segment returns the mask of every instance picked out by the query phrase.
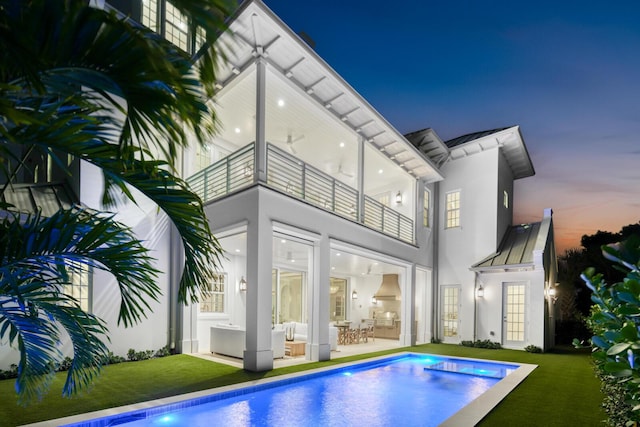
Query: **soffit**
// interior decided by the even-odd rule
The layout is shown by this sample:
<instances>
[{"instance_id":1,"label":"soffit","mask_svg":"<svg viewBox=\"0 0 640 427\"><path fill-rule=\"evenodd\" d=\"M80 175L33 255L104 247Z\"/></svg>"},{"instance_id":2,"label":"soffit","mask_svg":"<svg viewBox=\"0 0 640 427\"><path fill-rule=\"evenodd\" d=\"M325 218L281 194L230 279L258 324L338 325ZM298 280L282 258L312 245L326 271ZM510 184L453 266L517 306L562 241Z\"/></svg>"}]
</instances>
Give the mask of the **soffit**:
<instances>
[{"instance_id":1,"label":"soffit","mask_svg":"<svg viewBox=\"0 0 640 427\"><path fill-rule=\"evenodd\" d=\"M311 99L324 108L339 120L409 173L428 182L438 181L443 178L436 166L417 149L345 81L298 36L259 0L244 3L234 20L230 23L230 32L222 36L218 42L226 54L227 63L220 65L217 73L220 89L230 84L247 68L253 64L257 57L262 57L271 68L281 73Z\"/></svg>"},{"instance_id":2,"label":"soffit","mask_svg":"<svg viewBox=\"0 0 640 427\"><path fill-rule=\"evenodd\" d=\"M444 142L449 148L453 160L491 149L496 147L500 148L507 162L513 173L514 179L518 179L533 176L535 172L534 168L518 126L491 130L466 135Z\"/></svg>"}]
</instances>

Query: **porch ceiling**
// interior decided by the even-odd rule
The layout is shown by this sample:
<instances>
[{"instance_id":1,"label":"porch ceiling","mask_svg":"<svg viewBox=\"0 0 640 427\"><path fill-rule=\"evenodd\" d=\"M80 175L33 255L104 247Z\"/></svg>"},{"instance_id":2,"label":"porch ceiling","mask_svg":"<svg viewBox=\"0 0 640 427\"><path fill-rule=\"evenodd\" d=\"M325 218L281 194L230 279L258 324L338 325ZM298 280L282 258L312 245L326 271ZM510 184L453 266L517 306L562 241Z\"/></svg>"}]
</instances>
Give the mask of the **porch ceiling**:
<instances>
[{"instance_id":1,"label":"porch ceiling","mask_svg":"<svg viewBox=\"0 0 640 427\"><path fill-rule=\"evenodd\" d=\"M230 84L260 56L264 58L270 68L281 74L293 84L299 91L365 140L410 174L429 182L438 181L443 178L435 165L418 150L344 80L297 35L260 1L250 1L242 6L236 18L230 25L230 33L224 35L219 42L227 56L227 62L218 68L219 89L222 89ZM291 117L283 119L289 123L296 124L295 109L289 109ZM322 144L315 144L320 152L328 148Z\"/></svg>"}]
</instances>

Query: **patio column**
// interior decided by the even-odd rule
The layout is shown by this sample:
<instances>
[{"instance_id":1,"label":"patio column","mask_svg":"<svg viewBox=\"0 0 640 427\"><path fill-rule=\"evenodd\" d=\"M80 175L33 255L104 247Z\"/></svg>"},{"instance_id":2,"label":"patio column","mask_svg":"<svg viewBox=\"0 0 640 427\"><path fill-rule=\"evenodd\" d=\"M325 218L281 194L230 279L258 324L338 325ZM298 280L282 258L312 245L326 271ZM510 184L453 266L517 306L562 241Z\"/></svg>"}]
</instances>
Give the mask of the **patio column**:
<instances>
[{"instance_id":1,"label":"patio column","mask_svg":"<svg viewBox=\"0 0 640 427\"><path fill-rule=\"evenodd\" d=\"M319 241L315 242L313 253L313 266L312 270L313 274L310 291L310 298L308 298L309 328L308 332L309 336L306 352L310 360L317 361L330 360L329 326L329 303L330 296L329 292L330 274L330 250L329 237L324 233Z\"/></svg>"},{"instance_id":2,"label":"patio column","mask_svg":"<svg viewBox=\"0 0 640 427\"><path fill-rule=\"evenodd\" d=\"M273 369L273 354L271 342L271 311L272 273L272 227L271 222L265 215L261 215L259 210L255 208L249 218L247 229L247 281L246 304L246 337L243 364L244 369L257 372Z\"/></svg>"}]
</instances>

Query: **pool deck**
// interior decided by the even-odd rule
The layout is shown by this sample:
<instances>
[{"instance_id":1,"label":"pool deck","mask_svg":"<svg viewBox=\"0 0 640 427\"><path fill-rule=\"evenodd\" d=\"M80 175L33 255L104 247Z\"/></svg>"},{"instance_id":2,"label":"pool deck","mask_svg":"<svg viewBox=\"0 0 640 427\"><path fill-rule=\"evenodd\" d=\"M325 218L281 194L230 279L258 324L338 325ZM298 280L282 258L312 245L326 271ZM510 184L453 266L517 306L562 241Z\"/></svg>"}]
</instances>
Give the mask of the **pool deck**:
<instances>
[{"instance_id":1,"label":"pool deck","mask_svg":"<svg viewBox=\"0 0 640 427\"><path fill-rule=\"evenodd\" d=\"M167 405L174 404L187 400L202 398L210 395L268 383L276 382L310 374L327 371L373 361L409 354L418 354L409 352L403 352L336 365L300 372L251 381L190 393L123 406L25 425L21 427L51 427L79 423L100 418ZM536 365L518 363L519 368L510 374L452 416L439 425L443 427L459 427L474 426L483 418L503 399L514 389L538 366ZM483 359L473 359L455 356L456 359L477 360ZM299 363L304 363L304 358L298 358ZM445 355L437 355L437 357L448 357ZM499 361L491 360L490 362L502 363Z\"/></svg>"}]
</instances>

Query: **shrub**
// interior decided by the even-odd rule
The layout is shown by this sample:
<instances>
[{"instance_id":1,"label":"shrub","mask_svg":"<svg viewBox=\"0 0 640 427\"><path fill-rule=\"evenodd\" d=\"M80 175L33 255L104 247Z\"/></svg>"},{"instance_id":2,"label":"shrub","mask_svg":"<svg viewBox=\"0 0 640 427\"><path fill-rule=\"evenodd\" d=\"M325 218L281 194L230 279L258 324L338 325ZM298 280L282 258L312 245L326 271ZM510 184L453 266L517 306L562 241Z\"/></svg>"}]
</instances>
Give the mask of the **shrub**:
<instances>
[{"instance_id":1,"label":"shrub","mask_svg":"<svg viewBox=\"0 0 640 427\"><path fill-rule=\"evenodd\" d=\"M610 425L635 425L640 419L640 378L640 335L638 331L640 324L640 238L633 236L623 242L602 247L604 257L616 264L616 268L625 271L627 275L623 281L607 285L601 273L597 274L593 268L588 269L580 276L592 292L593 308L587 322L594 334L590 341L593 348L593 355L606 397L604 407L608 415ZM576 338L573 345L580 346L580 342ZM624 405L620 407L622 401Z\"/></svg>"},{"instance_id":2,"label":"shrub","mask_svg":"<svg viewBox=\"0 0 640 427\"><path fill-rule=\"evenodd\" d=\"M531 353L542 353L542 349L540 347L532 345L529 345L525 347L524 350Z\"/></svg>"},{"instance_id":3,"label":"shrub","mask_svg":"<svg viewBox=\"0 0 640 427\"><path fill-rule=\"evenodd\" d=\"M443 342L438 338L436 337L432 337L430 341L433 344L439 344Z\"/></svg>"},{"instance_id":4,"label":"shrub","mask_svg":"<svg viewBox=\"0 0 640 427\"><path fill-rule=\"evenodd\" d=\"M478 340L474 341L466 340L461 342L462 346L479 348L492 349L498 349L502 348L501 344L497 342L493 342L489 340Z\"/></svg>"},{"instance_id":5,"label":"shrub","mask_svg":"<svg viewBox=\"0 0 640 427\"><path fill-rule=\"evenodd\" d=\"M140 351L138 352L133 349L129 349L127 353L127 359L130 361L137 361L146 360L152 358L154 354L153 350Z\"/></svg>"},{"instance_id":6,"label":"shrub","mask_svg":"<svg viewBox=\"0 0 640 427\"><path fill-rule=\"evenodd\" d=\"M17 378L17 365L15 364L11 364L9 370L1 370L0 368L0 379L6 379Z\"/></svg>"}]
</instances>

